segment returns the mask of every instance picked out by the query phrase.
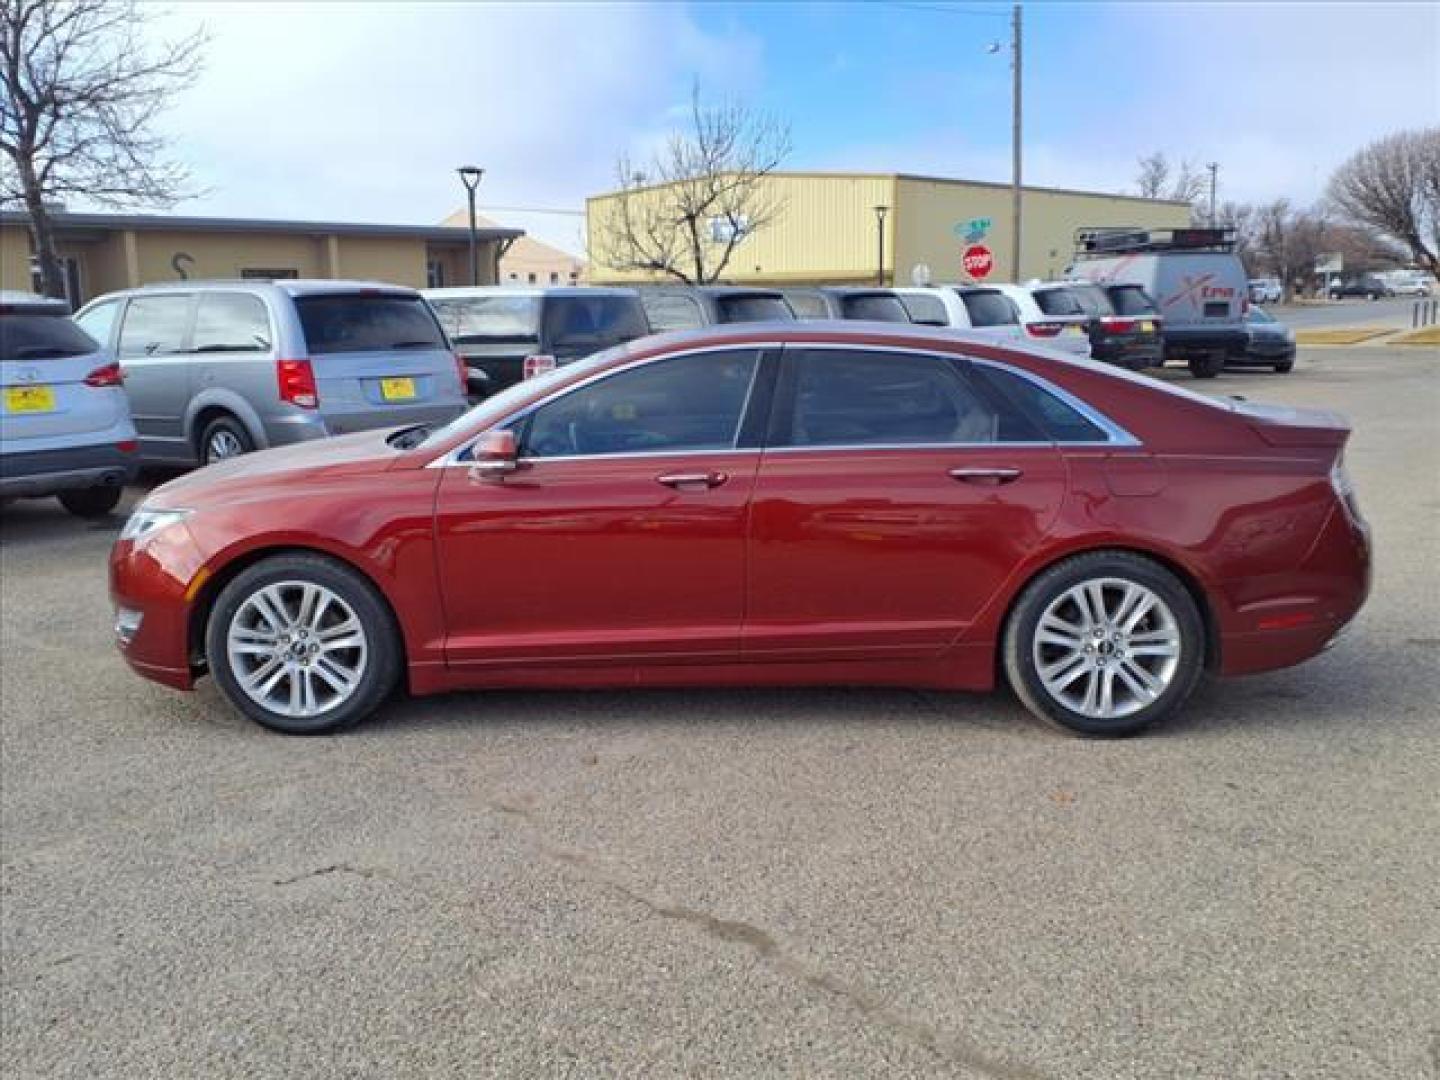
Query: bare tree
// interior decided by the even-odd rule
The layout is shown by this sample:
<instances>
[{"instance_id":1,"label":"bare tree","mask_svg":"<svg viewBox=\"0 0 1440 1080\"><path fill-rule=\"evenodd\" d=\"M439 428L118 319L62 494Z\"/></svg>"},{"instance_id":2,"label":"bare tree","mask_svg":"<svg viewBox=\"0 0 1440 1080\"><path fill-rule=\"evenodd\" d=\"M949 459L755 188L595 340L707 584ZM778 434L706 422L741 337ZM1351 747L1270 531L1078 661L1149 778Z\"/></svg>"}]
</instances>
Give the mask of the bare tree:
<instances>
[{"instance_id":1,"label":"bare tree","mask_svg":"<svg viewBox=\"0 0 1440 1080\"><path fill-rule=\"evenodd\" d=\"M1198 201L1206 188L1206 178L1203 170L1190 160L1183 160L1173 164L1162 150L1137 158L1138 170L1136 181L1138 192L1142 197L1186 202L1192 204L1192 217L1199 219Z\"/></svg>"},{"instance_id":2,"label":"bare tree","mask_svg":"<svg viewBox=\"0 0 1440 1080\"><path fill-rule=\"evenodd\" d=\"M1394 134L1365 146L1339 167L1330 181L1329 194L1336 207L1350 218L1403 244L1418 264L1440 281L1440 127Z\"/></svg>"},{"instance_id":3,"label":"bare tree","mask_svg":"<svg viewBox=\"0 0 1440 1080\"><path fill-rule=\"evenodd\" d=\"M169 205L183 197L187 174L182 166L163 160L166 142L152 127L177 92L191 84L198 72L203 29L172 42L149 46L144 38L154 15L131 0L0 0L0 105L0 145L6 166L0 176L0 204L19 203L27 210L44 293L62 296L63 284L51 219L52 203L73 195L104 205Z\"/></svg>"},{"instance_id":4,"label":"bare tree","mask_svg":"<svg viewBox=\"0 0 1440 1080\"><path fill-rule=\"evenodd\" d=\"M702 105L698 87L693 90L689 130L672 134L646 171L635 167L627 158L618 164L619 191L601 228L603 250L593 253L598 261L615 269L657 274L689 285L719 281L742 241L767 226L783 211L783 201L767 178L791 151L789 127L732 101L710 109Z\"/></svg>"}]
</instances>

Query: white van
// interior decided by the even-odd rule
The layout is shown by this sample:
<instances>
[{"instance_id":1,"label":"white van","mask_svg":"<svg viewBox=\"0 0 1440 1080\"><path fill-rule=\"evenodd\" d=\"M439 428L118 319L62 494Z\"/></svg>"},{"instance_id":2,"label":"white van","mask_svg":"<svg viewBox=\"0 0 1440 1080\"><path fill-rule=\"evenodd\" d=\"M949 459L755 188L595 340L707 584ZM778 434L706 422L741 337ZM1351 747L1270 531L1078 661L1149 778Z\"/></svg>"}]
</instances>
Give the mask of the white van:
<instances>
[{"instance_id":1,"label":"white van","mask_svg":"<svg viewBox=\"0 0 1440 1080\"><path fill-rule=\"evenodd\" d=\"M1076 237L1076 256L1066 275L1103 284L1138 284L1158 301L1166 359L1184 360L1197 378L1213 378L1224 369L1227 354L1244 352L1246 340L1245 317L1249 308L1249 278L1235 251L1234 230L1204 228L1174 229L1103 228L1078 230Z\"/></svg>"}]
</instances>

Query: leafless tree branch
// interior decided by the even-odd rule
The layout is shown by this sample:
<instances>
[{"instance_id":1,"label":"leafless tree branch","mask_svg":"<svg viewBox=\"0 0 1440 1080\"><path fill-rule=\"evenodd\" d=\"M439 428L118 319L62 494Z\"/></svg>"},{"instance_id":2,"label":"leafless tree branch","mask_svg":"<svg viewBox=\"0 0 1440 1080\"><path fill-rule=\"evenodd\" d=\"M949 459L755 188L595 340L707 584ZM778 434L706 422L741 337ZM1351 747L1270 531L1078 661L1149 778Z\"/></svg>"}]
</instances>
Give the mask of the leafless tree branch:
<instances>
[{"instance_id":1,"label":"leafless tree branch","mask_svg":"<svg viewBox=\"0 0 1440 1080\"><path fill-rule=\"evenodd\" d=\"M1329 184L1329 198L1342 214L1403 244L1416 262L1440 281L1440 127L1394 134L1365 146L1338 168Z\"/></svg>"}]
</instances>

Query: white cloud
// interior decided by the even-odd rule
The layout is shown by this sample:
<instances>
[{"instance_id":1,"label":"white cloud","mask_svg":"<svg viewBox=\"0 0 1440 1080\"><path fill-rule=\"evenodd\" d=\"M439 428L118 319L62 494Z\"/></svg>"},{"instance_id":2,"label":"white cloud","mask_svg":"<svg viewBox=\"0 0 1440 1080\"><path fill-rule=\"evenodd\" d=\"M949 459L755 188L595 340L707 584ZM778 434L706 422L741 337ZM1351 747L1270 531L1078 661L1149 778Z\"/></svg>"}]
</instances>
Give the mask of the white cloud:
<instances>
[{"instance_id":1,"label":"white cloud","mask_svg":"<svg viewBox=\"0 0 1440 1080\"><path fill-rule=\"evenodd\" d=\"M484 206L583 208L584 196L611 186L616 155L640 145L635 133L663 128L667 111L683 101L696 77L708 93L730 93L758 78L760 46L743 32L719 36L702 33L682 6L636 4L327 4L211 3L174 8L159 29L168 34L203 21L211 35L204 76L165 119L179 155L210 193L179 208L181 212L432 224L465 201L455 168L471 161L487 169L478 200ZM490 213L496 219L525 217L522 225L573 250L575 222L560 216Z\"/></svg>"}]
</instances>

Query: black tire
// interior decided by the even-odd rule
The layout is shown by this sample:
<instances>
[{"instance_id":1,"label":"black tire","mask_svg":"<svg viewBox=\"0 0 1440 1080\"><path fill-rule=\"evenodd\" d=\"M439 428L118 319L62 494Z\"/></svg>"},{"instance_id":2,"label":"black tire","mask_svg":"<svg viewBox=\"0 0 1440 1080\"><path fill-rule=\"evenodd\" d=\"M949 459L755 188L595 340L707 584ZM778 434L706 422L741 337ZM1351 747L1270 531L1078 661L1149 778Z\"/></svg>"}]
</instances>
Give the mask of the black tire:
<instances>
[{"instance_id":1,"label":"black tire","mask_svg":"<svg viewBox=\"0 0 1440 1080\"><path fill-rule=\"evenodd\" d=\"M1368 299L1373 302L1379 300L1379 294L1372 292L1366 295Z\"/></svg>"},{"instance_id":2,"label":"black tire","mask_svg":"<svg viewBox=\"0 0 1440 1080\"><path fill-rule=\"evenodd\" d=\"M201 463L205 465L255 451L255 443L246 427L234 417L227 414L211 420L202 430L198 446L198 452ZM232 453L220 454L216 443L235 447Z\"/></svg>"},{"instance_id":3,"label":"black tire","mask_svg":"<svg viewBox=\"0 0 1440 1080\"><path fill-rule=\"evenodd\" d=\"M1026 587L1011 610L1002 642L1002 658L1009 683L1027 709L1046 722L1080 735L1117 737L1135 734L1169 717L1189 698L1205 666L1205 636L1202 618L1188 590L1171 572L1148 558L1124 552L1096 552L1073 557L1046 570ZM1035 639L1045 610L1076 585L1101 578L1143 586L1167 606L1179 638L1179 655L1165 689L1151 702L1116 718L1091 716L1067 706L1046 688L1037 665ZM1112 674L1111 685L1119 687Z\"/></svg>"},{"instance_id":4,"label":"black tire","mask_svg":"<svg viewBox=\"0 0 1440 1080\"><path fill-rule=\"evenodd\" d=\"M1275 363L1273 366L1274 370L1277 374L1288 374L1293 370L1294 364L1293 359Z\"/></svg>"},{"instance_id":5,"label":"black tire","mask_svg":"<svg viewBox=\"0 0 1440 1080\"><path fill-rule=\"evenodd\" d=\"M1223 372L1225 365L1225 354L1219 351L1191 357L1188 363L1190 372L1195 378L1206 379L1215 377Z\"/></svg>"},{"instance_id":6,"label":"black tire","mask_svg":"<svg viewBox=\"0 0 1440 1080\"><path fill-rule=\"evenodd\" d=\"M64 509L75 516L87 519L103 518L111 513L118 504L123 493L122 486L117 485L99 486L62 492L57 497Z\"/></svg>"},{"instance_id":7,"label":"black tire","mask_svg":"<svg viewBox=\"0 0 1440 1080\"><path fill-rule=\"evenodd\" d=\"M311 735L334 733L373 714L397 685L402 665L402 642L391 611L373 585L357 571L325 555L301 553L272 556L247 568L226 585L217 598L207 621L205 644L209 668L226 697L236 709L264 727L286 734ZM266 707L242 690L228 653L227 638L231 624L247 600L266 587L283 583L314 584L329 590L351 608L363 631L366 656L362 674L348 698L314 716L296 717Z\"/></svg>"}]
</instances>

